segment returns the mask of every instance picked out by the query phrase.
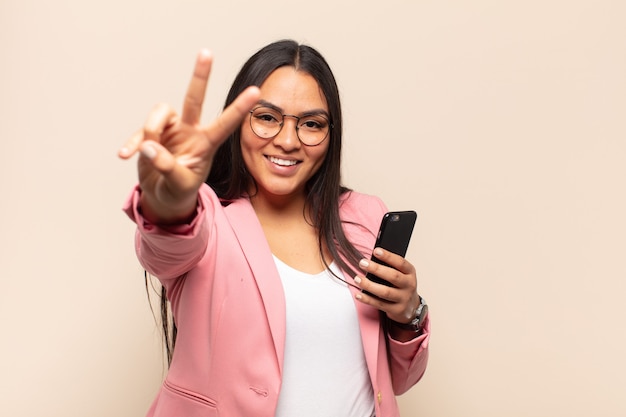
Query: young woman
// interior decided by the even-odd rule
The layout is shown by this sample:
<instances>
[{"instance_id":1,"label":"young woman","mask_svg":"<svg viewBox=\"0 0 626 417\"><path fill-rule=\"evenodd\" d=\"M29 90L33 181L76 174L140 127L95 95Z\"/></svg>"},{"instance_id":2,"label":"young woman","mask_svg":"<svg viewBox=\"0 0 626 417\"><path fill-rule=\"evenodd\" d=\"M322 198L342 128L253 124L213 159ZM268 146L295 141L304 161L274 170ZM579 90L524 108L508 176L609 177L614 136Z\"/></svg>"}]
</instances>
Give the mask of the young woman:
<instances>
[{"instance_id":1,"label":"young woman","mask_svg":"<svg viewBox=\"0 0 626 417\"><path fill-rule=\"evenodd\" d=\"M262 48L245 63L230 90L223 113L207 127L199 123L212 60L209 51L200 52L180 115L168 105L156 105L144 125L119 152L125 160L138 152L139 183L124 206L127 214L137 224L136 249L140 262L148 272L159 279L170 302L177 332L169 371L148 416L293 416L392 417L400 415L394 395L403 394L423 376L428 358L429 321L423 299L418 295L415 269L406 259L377 247L374 254L389 267L369 261L378 228L386 207L378 198L351 191L340 184L342 118L335 78L323 57L313 48L282 40ZM364 276L369 271L392 283L392 287L375 283Z\"/></svg>"}]
</instances>

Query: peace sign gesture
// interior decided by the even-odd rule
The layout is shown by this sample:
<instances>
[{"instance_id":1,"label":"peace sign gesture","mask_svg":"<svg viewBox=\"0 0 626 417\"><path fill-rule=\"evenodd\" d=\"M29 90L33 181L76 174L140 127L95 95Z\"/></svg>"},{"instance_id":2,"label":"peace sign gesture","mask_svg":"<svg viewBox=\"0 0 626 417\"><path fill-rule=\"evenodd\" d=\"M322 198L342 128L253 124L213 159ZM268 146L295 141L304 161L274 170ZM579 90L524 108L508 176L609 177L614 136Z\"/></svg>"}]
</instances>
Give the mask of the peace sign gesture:
<instances>
[{"instance_id":1,"label":"peace sign gesture","mask_svg":"<svg viewBox=\"0 0 626 417\"><path fill-rule=\"evenodd\" d=\"M139 151L138 168L139 181L142 192L141 206L144 217L149 221L160 224L170 224L183 222L193 215L196 207L198 190L207 177L217 150L231 132L235 130L250 110L258 101L261 91L256 87L248 87L214 120L207 126L200 126L200 118L213 58L208 50L202 50L198 55L193 75L185 97L182 114L178 115L172 107L166 104L158 104L150 113L142 129L136 132L119 151L118 156L123 159L128 159Z\"/></svg>"}]
</instances>

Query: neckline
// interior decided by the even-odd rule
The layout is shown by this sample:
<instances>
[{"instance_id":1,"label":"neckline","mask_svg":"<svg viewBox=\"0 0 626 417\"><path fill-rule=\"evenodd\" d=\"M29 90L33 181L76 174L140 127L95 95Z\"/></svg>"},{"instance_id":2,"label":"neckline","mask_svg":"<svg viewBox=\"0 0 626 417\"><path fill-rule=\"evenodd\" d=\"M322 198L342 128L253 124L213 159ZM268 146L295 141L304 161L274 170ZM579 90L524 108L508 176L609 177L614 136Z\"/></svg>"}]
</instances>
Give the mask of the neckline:
<instances>
[{"instance_id":1,"label":"neckline","mask_svg":"<svg viewBox=\"0 0 626 417\"><path fill-rule=\"evenodd\" d=\"M272 253L272 256L275 262L280 264L285 267L300 274L311 277L317 277L328 274L332 270L334 271L338 268L334 260L329 264L327 268L317 273L310 273L302 271L286 263Z\"/></svg>"}]
</instances>

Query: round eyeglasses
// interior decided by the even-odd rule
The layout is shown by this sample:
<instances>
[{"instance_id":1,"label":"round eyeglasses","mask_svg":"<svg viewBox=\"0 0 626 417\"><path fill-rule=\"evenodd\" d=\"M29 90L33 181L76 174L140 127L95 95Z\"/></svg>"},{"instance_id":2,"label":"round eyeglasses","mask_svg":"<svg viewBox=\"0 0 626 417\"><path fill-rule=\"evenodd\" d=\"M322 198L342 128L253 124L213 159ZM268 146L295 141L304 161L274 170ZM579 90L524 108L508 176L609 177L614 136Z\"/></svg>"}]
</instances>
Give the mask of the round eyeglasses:
<instances>
[{"instance_id":1,"label":"round eyeglasses","mask_svg":"<svg viewBox=\"0 0 626 417\"><path fill-rule=\"evenodd\" d=\"M284 126L284 117L290 117L296 119L296 130L297 136L302 144L308 146L316 146L320 144L327 138L332 127L328 119L324 114L316 113L299 116L284 114L271 107L259 106L250 111L250 125L253 132L262 139L271 139L278 135Z\"/></svg>"}]
</instances>

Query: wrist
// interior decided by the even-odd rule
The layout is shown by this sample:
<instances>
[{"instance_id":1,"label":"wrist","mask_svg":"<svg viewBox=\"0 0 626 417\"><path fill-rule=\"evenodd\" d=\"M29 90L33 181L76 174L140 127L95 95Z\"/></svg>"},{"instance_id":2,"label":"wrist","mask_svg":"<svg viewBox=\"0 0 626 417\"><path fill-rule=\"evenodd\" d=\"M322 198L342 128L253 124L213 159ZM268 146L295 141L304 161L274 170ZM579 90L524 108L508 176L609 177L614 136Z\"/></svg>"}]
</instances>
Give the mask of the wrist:
<instances>
[{"instance_id":1,"label":"wrist","mask_svg":"<svg viewBox=\"0 0 626 417\"><path fill-rule=\"evenodd\" d=\"M428 306L423 298L419 295L420 302L419 306L415 309L413 317L409 323L404 323L398 322L388 318L392 328L400 329L407 332L411 332L420 336L423 331L424 324L426 317L428 313Z\"/></svg>"},{"instance_id":2,"label":"wrist","mask_svg":"<svg viewBox=\"0 0 626 417\"><path fill-rule=\"evenodd\" d=\"M165 205L159 202L157 198L141 191L138 209L145 220L154 225L159 225L170 226L180 224L187 224L191 222L197 212L197 203L198 205L197 195L178 203L174 205Z\"/></svg>"}]
</instances>

